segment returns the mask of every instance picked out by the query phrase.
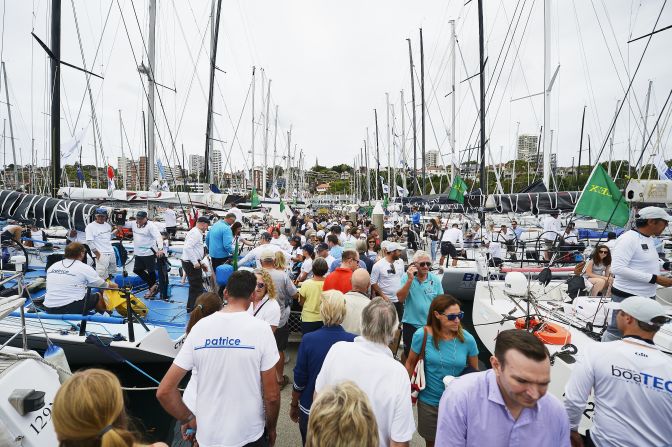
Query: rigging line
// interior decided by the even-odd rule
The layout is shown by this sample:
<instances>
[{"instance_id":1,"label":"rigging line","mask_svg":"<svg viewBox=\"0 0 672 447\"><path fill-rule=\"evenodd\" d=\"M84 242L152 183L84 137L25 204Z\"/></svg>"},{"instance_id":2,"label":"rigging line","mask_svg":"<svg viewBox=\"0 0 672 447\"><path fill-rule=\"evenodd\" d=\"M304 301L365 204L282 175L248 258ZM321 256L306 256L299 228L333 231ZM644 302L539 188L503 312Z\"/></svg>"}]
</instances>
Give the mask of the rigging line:
<instances>
[{"instance_id":1,"label":"rigging line","mask_svg":"<svg viewBox=\"0 0 672 447\"><path fill-rule=\"evenodd\" d=\"M608 44L606 36L595 7L593 0L591 0L591 5L597 21L599 29L603 39L606 47L615 72L622 90L625 90L624 86L619 70L616 65L612 52ZM639 101L638 97L635 95L633 98L638 111L640 116L642 116L642 110ZM638 119L635 123L639 132L640 136L644 137L643 130L640 126ZM632 110L630 101L628 101L630 112L634 114L634 111Z\"/></svg>"},{"instance_id":2,"label":"rigging line","mask_svg":"<svg viewBox=\"0 0 672 447\"><path fill-rule=\"evenodd\" d=\"M602 154L609 140L609 137L615 126L618 117L623 108L634 83L637 73L638 73L653 36L654 35L650 35L646 42L646 44L635 69L627 89L621 101L618 109L612 121L609 129L605 137L600 150L596 158L595 157L596 162L600 160ZM652 30L655 30L668 0L664 0L663 6L661 8ZM640 156L640 160L644 153L644 149ZM656 125L659 124L657 120Z\"/></svg>"},{"instance_id":3,"label":"rigging line","mask_svg":"<svg viewBox=\"0 0 672 447\"><path fill-rule=\"evenodd\" d=\"M237 135L242 119L245 109L248 100L250 95L253 81L251 79L248 89L238 122L234 131L234 134L232 139L231 146L227 154L226 162L223 168L225 171L227 164L231 168L231 172L233 172L233 167L231 163L230 163L233 146L234 143L237 139ZM246 170L248 166L247 162L244 152L243 155L243 159L245 163ZM241 147L241 153L243 150L241 145Z\"/></svg>"},{"instance_id":4,"label":"rigging line","mask_svg":"<svg viewBox=\"0 0 672 447\"><path fill-rule=\"evenodd\" d=\"M514 11L510 21L504 38L495 62L492 73L496 73L499 65L499 62L507 42L511 28L516 17L517 12L520 4L520 0L518 0ZM511 35L511 41L509 44L509 48L515 37L515 32L527 0L524 0L518 20L516 22L516 27ZM491 80L486 87L486 95L487 95L492 85L492 77ZM506 60L506 55L505 58L502 62L502 70L504 64ZM502 1L500 0L500 5L502 5ZM506 11L504 8L504 12L506 16ZM496 88L496 85L492 88ZM508 55L508 49L507 52Z\"/></svg>"},{"instance_id":5,"label":"rigging line","mask_svg":"<svg viewBox=\"0 0 672 447\"><path fill-rule=\"evenodd\" d=\"M129 32L119 0L117 0L118 7L132 54L134 63L137 67L137 58L131 40ZM161 134L157 130L157 134L160 145L166 157L168 165L170 168L169 159L166 153L164 142ZM136 70L146 99L148 99L148 94L142 78L142 74ZM157 90L157 94L164 117L167 122L167 116L165 116L165 111L160 93ZM186 218L186 212L180 195L177 194L178 201ZM186 191L190 207L193 207L193 202L191 198L191 194L189 190ZM154 111L152 109L151 114L154 127L156 128L156 119ZM150 75L154 79L153 67L149 67L150 71ZM173 176L173 185L177 188L177 180ZM138 26L139 24L134 5L133 8ZM167 129L172 139L172 133L169 125ZM174 141L172 140L173 150L176 151ZM143 37L143 48L146 49Z\"/></svg>"}]
</instances>

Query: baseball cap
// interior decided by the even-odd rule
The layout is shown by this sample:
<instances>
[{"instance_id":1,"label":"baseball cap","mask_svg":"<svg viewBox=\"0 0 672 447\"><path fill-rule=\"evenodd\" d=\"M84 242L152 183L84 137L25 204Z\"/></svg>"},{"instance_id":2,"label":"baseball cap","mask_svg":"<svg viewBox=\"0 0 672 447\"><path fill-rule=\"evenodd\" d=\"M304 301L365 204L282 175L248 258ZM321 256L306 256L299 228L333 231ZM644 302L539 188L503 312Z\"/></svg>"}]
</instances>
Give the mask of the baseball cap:
<instances>
[{"instance_id":1,"label":"baseball cap","mask_svg":"<svg viewBox=\"0 0 672 447\"><path fill-rule=\"evenodd\" d=\"M260 237L262 239L268 241L272 240L272 236L271 234L267 232L263 232Z\"/></svg>"},{"instance_id":2,"label":"baseball cap","mask_svg":"<svg viewBox=\"0 0 672 447\"><path fill-rule=\"evenodd\" d=\"M608 307L614 310L621 310L641 322L649 324L656 324L650 321L657 317L668 317L663 306L654 299L640 296L632 296L620 302L613 302L607 305Z\"/></svg>"},{"instance_id":3,"label":"baseball cap","mask_svg":"<svg viewBox=\"0 0 672 447\"><path fill-rule=\"evenodd\" d=\"M97 215L102 215L107 216L108 214L108 212L106 208L102 208L102 207L96 209L94 214Z\"/></svg>"},{"instance_id":4,"label":"baseball cap","mask_svg":"<svg viewBox=\"0 0 672 447\"><path fill-rule=\"evenodd\" d=\"M299 236L295 236L291 238L291 242L292 241L299 243L301 242L301 237Z\"/></svg>"},{"instance_id":5,"label":"baseball cap","mask_svg":"<svg viewBox=\"0 0 672 447\"><path fill-rule=\"evenodd\" d=\"M206 223L210 224L210 220L209 217L205 216L201 216L197 218L197 223Z\"/></svg>"},{"instance_id":6,"label":"baseball cap","mask_svg":"<svg viewBox=\"0 0 672 447\"><path fill-rule=\"evenodd\" d=\"M302 251L303 250L307 252L311 255L315 254L314 253L314 247L310 244L306 244L302 247Z\"/></svg>"},{"instance_id":7,"label":"baseball cap","mask_svg":"<svg viewBox=\"0 0 672 447\"><path fill-rule=\"evenodd\" d=\"M265 250L267 251L262 252L259 259L262 261L267 260L271 260L271 261L275 259L275 252L274 252L270 250Z\"/></svg>"},{"instance_id":8,"label":"baseball cap","mask_svg":"<svg viewBox=\"0 0 672 447\"><path fill-rule=\"evenodd\" d=\"M329 250L329 246L325 243L320 243L315 247L316 251L321 252L319 251Z\"/></svg>"},{"instance_id":9,"label":"baseball cap","mask_svg":"<svg viewBox=\"0 0 672 447\"><path fill-rule=\"evenodd\" d=\"M136 217L139 218L147 218L148 216L147 212L141 210L136 212Z\"/></svg>"},{"instance_id":10,"label":"baseball cap","mask_svg":"<svg viewBox=\"0 0 672 447\"><path fill-rule=\"evenodd\" d=\"M663 209L658 207L651 206L640 209L636 216L639 219L662 219L668 221L672 221L672 217Z\"/></svg>"},{"instance_id":11,"label":"baseball cap","mask_svg":"<svg viewBox=\"0 0 672 447\"><path fill-rule=\"evenodd\" d=\"M403 248L401 245L395 242L390 242L387 246L387 251L390 252L398 250L402 250Z\"/></svg>"}]
</instances>

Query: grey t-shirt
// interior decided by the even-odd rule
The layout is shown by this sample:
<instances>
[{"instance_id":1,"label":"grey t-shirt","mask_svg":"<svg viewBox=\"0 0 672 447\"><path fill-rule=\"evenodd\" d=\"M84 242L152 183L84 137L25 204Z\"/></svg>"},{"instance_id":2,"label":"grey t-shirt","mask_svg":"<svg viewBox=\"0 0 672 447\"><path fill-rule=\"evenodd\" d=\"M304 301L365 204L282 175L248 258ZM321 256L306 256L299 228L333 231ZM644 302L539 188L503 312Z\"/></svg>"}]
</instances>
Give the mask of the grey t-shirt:
<instances>
[{"instance_id":1,"label":"grey t-shirt","mask_svg":"<svg viewBox=\"0 0 672 447\"><path fill-rule=\"evenodd\" d=\"M291 309L292 298L298 291L287 273L279 270L271 269L266 269L272 278L275 288L277 301L280 306L281 311L281 315L278 328L283 327L288 321Z\"/></svg>"}]
</instances>

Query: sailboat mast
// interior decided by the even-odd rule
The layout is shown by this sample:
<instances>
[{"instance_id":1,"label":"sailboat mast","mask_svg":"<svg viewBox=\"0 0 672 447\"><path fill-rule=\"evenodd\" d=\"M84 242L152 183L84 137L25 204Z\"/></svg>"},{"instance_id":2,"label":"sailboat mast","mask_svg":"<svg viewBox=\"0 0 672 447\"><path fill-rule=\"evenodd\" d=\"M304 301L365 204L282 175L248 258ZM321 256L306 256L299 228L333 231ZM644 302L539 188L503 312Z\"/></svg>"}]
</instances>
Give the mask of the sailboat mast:
<instances>
[{"instance_id":1,"label":"sailboat mast","mask_svg":"<svg viewBox=\"0 0 672 447\"><path fill-rule=\"evenodd\" d=\"M274 132L274 137L273 160L273 164L272 179L273 185L271 189L273 192L277 185L277 177L276 179L277 173L276 167L277 153L277 137L278 115L278 106L277 104L275 109Z\"/></svg>"},{"instance_id":2,"label":"sailboat mast","mask_svg":"<svg viewBox=\"0 0 672 447\"><path fill-rule=\"evenodd\" d=\"M484 70L485 66L484 59L485 59L484 40L483 7L483 0L478 0L478 15L479 37L479 70L480 92L480 184L481 194L485 194L486 189L485 166L485 149L486 145L485 126L485 74ZM484 224L484 214L480 212L481 216L481 223Z\"/></svg>"},{"instance_id":3,"label":"sailboat mast","mask_svg":"<svg viewBox=\"0 0 672 447\"><path fill-rule=\"evenodd\" d=\"M270 78L268 81L267 89L265 121L264 151L264 159L262 177L262 197L266 197L267 173L267 167L268 159L267 161L268 145L269 121L269 110L270 98L271 84L272 80Z\"/></svg>"},{"instance_id":4,"label":"sailboat mast","mask_svg":"<svg viewBox=\"0 0 672 447\"><path fill-rule=\"evenodd\" d=\"M402 186L404 190L407 190L407 184L406 175L408 168L407 160L406 155L406 137L405 118L406 112L404 96L404 92L402 89L400 93L401 107L401 127L402 125L401 134L401 154L403 158L404 164L404 169L402 177Z\"/></svg>"},{"instance_id":5,"label":"sailboat mast","mask_svg":"<svg viewBox=\"0 0 672 447\"><path fill-rule=\"evenodd\" d=\"M155 159L155 88L155 60L156 44L155 40L156 22L156 0L149 0L149 22L148 45L148 106L147 129L147 186L151 185L154 181Z\"/></svg>"},{"instance_id":6,"label":"sailboat mast","mask_svg":"<svg viewBox=\"0 0 672 447\"><path fill-rule=\"evenodd\" d=\"M213 183L214 176L213 173L213 165L210 160L212 155L212 121L214 94L214 83L216 64L218 41L218 35L220 22L221 8L222 0L217 0L217 5L215 10L215 0L212 1L211 32L210 72L209 87L208 106L206 126L205 151L205 163L204 165L207 184Z\"/></svg>"},{"instance_id":7,"label":"sailboat mast","mask_svg":"<svg viewBox=\"0 0 672 447\"><path fill-rule=\"evenodd\" d=\"M52 0L51 23L51 34L50 49L53 55L50 62L51 68L51 156L52 196L56 198L60 184L61 171L60 148L60 67L61 33L61 0Z\"/></svg>"},{"instance_id":8,"label":"sailboat mast","mask_svg":"<svg viewBox=\"0 0 672 447\"><path fill-rule=\"evenodd\" d=\"M391 163L390 154L391 150L390 141L390 112L389 93L386 92L386 118L387 116L386 123L387 153L387 178L388 188L392 188L391 179Z\"/></svg>"},{"instance_id":9,"label":"sailboat mast","mask_svg":"<svg viewBox=\"0 0 672 447\"><path fill-rule=\"evenodd\" d=\"M285 176L285 197L288 198L290 197L290 166L291 138L291 124L290 129L287 133L287 156Z\"/></svg>"},{"instance_id":10,"label":"sailboat mast","mask_svg":"<svg viewBox=\"0 0 672 447\"><path fill-rule=\"evenodd\" d=\"M378 126L377 111L378 110L374 109L375 131L376 155L376 199L380 198L378 187L379 183L381 183L380 178L380 166L379 143L379 133ZM381 188L382 190L382 183Z\"/></svg>"},{"instance_id":11,"label":"sailboat mast","mask_svg":"<svg viewBox=\"0 0 672 447\"><path fill-rule=\"evenodd\" d=\"M392 180L390 184L391 191L390 192L395 199L397 195L396 180L397 155L395 139L395 124L396 120L395 113L394 104L391 104L392 126L391 132L392 138L392 145L390 149L392 152Z\"/></svg>"},{"instance_id":12,"label":"sailboat mast","mask_svg":"<svg viewBox=\"0 0 672 447\"><path fill-rule=\"evenodd\" d=\"M253 67L252 75L251 98L251 166L252 168L250 177L252 184L252 189L256 188L255 173L255 120L255 85L256 87L255 67Z\"/></svg>"},{"instance_id":13,"label":"sailboat mast","mask_svg":"<svg viewBox=\"0 0 672 447\"><path fill-rule=\"evenodd\" d=\"M127 190L127 168L128 164L124 155L123 132L123 128L122 113L120 108L119 110L120 135L121 153L121 159L123 166L120 166L119 169L121 171L123 178L123 190ZM80 164L81 166L81 161Z\"/></svg>"},{"instance_id":14,"label":"sailboat mast","mask_svg":"<svg viewBox=\"0 0 672 447\"><path fill-rule=\"evenodd\" d=\"M425 99L424 76L424 52L422 28L420 28L420 79L421 101L422 104L421 109L421 132L422 142L421 146L422 154L422 194L424 194L426 190L426 154L425 145L426 141L425 126Z\"/></svg>"},{"instance_id":15,"label":"sailboat mast","mask_svg":"<svg viewBox=\"0 0 672 447\"><path fill-rule=\"evenodd\" d=\"M543 145L543 182L546 187L550 189L551 154L550 149L551 145L550 136L550 128L551 92L550 88L551 78L550 60L551 50L551 0L544 0L544 98Z\"/></svg>"},{"instance_id":16,"label":"sailboat mast","mask_svg":"<svg viewBox=\"0 0 672 447\"><path fill-rule=\"evenodd\" d=\"M367 199L370 206L371 198L371 190L370 177L369 162L368 141L367 143L368 137L368 127L367 129L367 138L364 142L364 147L366 167L366 171L367 193Z\"/></svg>"},{"instance_id":17,"label":"sailboat mast","mask_svg":"<svg viewBox=\"0 0 672 447\"><path fill-rule=\"evenodd\" d=\"M10 138L12 149L14 167L14 182L15 188L19 188L19 178L18 169L15 146L15 141L13 132L13 128L10 102L8 90L8 84L6 70L4 61L1 62L2 68L2 73L4 81L6 101L9 122L10 134Z\"/></svg>"},{"instance_id":18,"label":"sailboat mast","mask_svg":"<svg viewBox=\"0 0 672 447\"><path fill-rule=\"evenodd\" d=\"M608 174L611 178L612 172L613 151L614 139L615 129L615 125L618 115L620 100L616 100L616 107L615 111L613 129L611 133L610 140L609 158L608 169Z\"/></svg>"},{"instance_id":19,"label":"sailboat mast","mask_svg":"<svg viewBox=\"0 0 672 447\"><path fill-rule=\"evenodd\" d=\"M410 65L411 83L412 105L412 115L413 121L412 123L413 137L413 189L414 193L418 192L416 188L417 182L417 157L416 116L415 97L414 78L413 61L411 44L411 40L407 39L409 51Z\"/></svg>"},{"instance_id":20,"label":"sailboat mast","mask_svg":"<svg viewBox=\"0 0 672 447\"><path fill-rule=\"evenodd\" d=\"M579 172L581 168L581 159L583 150L582 148L584 131L585 117L586 107L585 105L583 111L582 116L581 127L580 140L579 149L578 164L576 172L576 179L577 185L578 187Z\"/></svg>"},{"instance_id":21,"label":"sailboat mast","mask_svg":"<svg viewBox=\"0 0 672 447\"><path fill-rule=\"evenodd\" d=\"M454 19L449 21L451 28L451 69L452 73L451 80L451 154L451 185L453 184L455 176L455 167L456 159L455 155L456 145L456 92L455 88L456 84L456 42L455 23Z\"/></svg>"}]
</instances>

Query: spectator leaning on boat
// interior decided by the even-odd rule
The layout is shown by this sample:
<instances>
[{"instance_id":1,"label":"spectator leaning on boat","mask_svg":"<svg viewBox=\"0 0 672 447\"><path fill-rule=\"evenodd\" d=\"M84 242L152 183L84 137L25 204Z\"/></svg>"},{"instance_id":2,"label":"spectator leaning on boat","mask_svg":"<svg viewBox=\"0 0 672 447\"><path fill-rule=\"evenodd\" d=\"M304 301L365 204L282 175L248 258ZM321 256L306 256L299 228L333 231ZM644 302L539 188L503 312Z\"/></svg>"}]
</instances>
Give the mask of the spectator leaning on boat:
<instances>
[{"instance_id":1,"label":"spectator leaning on boat","mask_svg":"<svg viewBox=\"0 0 672 447\"><path fill-rule=\"evenodd\" d=\"M402 321L403 325L404 359L408 355L413 337L417 330L426 324L431 303L436 296L443 293L441 278L430 272L431 262L428 252L418 250L414 255L413 259L401 281L401 286L396 295L404 307L404 311Z\"/></svg>"},{"instance_id":2,"label":"spectator leaning on boat","mask_svg":"<svg viewBox=\"0 0 672 447\"><path fill-rule=\"evenodd\" d=\"M548 350L538 338L524 330L513 329L500 332L496 340L494 354L491 358L492 369L459 377L450 383L440 399L435 446L440 447L528 447L531 441L540 446L570 447L569 421L562 403L547 391L550 380L550 362Z\"/></svg>"},{"instance_id":3,"label":"spectator leaning on boat","mask_svg":"<svg viewBox=\"0 0 672 447\"><path fill-rule=\"evenodd\" d=\"M457 264L457 250L456 246L459 244L460 251L463 249L464 245L463 235L457 224L453 224L451 228L445 230L442 236L440 248L441 256L439 263L443 268L446 256L449 256L452 260L452 265L454 268Z\"/></svg>"},{"instance_id":4,"label":"spectator leaning on boat","mask_svg":"<svg viewBox=\"0 0 672 447\"><path fill-rule=\"evenodd\" d=\"M401 287L401 280L404 273L404 262L400 259L402 247L397 243L391 242L386 245L386 256L374 264L371 275L371 286L376 295L380 296L384 299L393 303L397 311L400 322L403 315L403 306L396 294Z\"/></svg>"},{"instance_id":5,"label":"spectator leaning on boat","mask_svg":"<svg viewBox=\"0 0 672 447\"><path fill-rule=\"evenodd\" d=\"M355 338L354 343L341 342L334 344L327 354L315 384L316 399L324 389L347 380L353 381L369 397L378 425L380 447L393 446L397 447L408 446L415 430L410 391L410 380L404 366L393 358L389 346L398 327L396 311L390 302L379 297L373 299L362 313L362 336Z\"/></svg>"},{"instance_id":6,"label":"spectator leaning on boat","mask_svg":"<svg viewBox=\"0 0 672 447\"><path fill-rule=\"evenodd\" d=\"M258 246L248 252L243 258L239 260L239 266L246 266L260 267L260 258L261 254L269 250L275 252L282 249L276 245L271 244L272 237L270 233L265 232L261 234Z\"/></svg>"},{"instance_id":7,"label":"spectator leaning on boat","mask_svg":"<svg viewBox=\"0 0 672 447\"><path fill-rule=\"evenodd\" d=\"M369 297L370 291L370 275L366 270L361 268L354 271L351 278L351 290L345 294L346 306L346 314L342 325L346 331L357 335L361 334L362 328L361 319L363 310L371 301Z\"/></svg>"},{"instance_id":8,"label":"spectator leaning on boat","mask_svg":"<svg viewBox=\"0 0 672 447\"><path fill-rule=\"evenodd\" d=\"M634 296L611 306L616 315L618 327L623 335L623 339L607 343L593 343L586 346L583 353L574 367L565 391L565 406L569 416L572 442L573 447L584 446L584 441L577 429L592 390L595 402L593 424L585 440L585 445L638 447L647 445L654 446L670 445L672 437L672 359L654 344L653 338L662 325L670 320L662 306L657 302L646 297Z\"/></svg>"},{"instance_id":9,"label":"spectator leaning on boat","mask_svg":"<svg viewBox=\"0 0 672 447\"><path fill-rule=\"evenodd\" d=\"M189 289L188 300L186 308L187 312L192 311L196 298L204 291L202 271L207 271L207 268L201 261L205 255L205 246L203 242L203 237L209 225L209 218L202 216L197 219L194 227L186 233L181 259L182 268L186 274L189 282Z\"/></svg>"},{"instance_id":10,"label":"spectator leaning on boat","mask_svg":"<svg viewBox=\"0 0 672 447\"><path fill-rule=\"evenodd\" d=\"M351 342L356 338L354 334L346 332L341 325L346 314L346 303L343 294L335 290L322 293L320 312L324 326L317 330L304 335L299 346L294 374L294 383L290 408L290 417L292 421L298 422L303 442L305 443L309 417L314 394L316 380L326 356L332 346L338 341Z\"/></svg>"},{"instance_id":11,"label":"spectator leaning on boat","mask_svg":"<svg viewBox=\"0 0 672 447\"><path fill-rule=\"evenodd\" d=\"M446 376L459 377L468 366L470 372L478 371L478 349L474 337L462 328L461 321L464 316L458 300L448 295L438 295L431 303L426 321L426 326L418 328L412 337L412 345L409 356L405 364L410 378L424 349L424 370L426 385L424 389L418 393L418 432L425 440L428 447L433 447L435 440L439 402L445 388L443 380Z\"/></svg>"},{"instance_id":12,"label":"spectator leaning on boat","mask_svg":"<svg viewBox=\"0 0 672 447\"><path fill-rule=\"evenodd\" d=\"M81 243L72 242L65 247L64 260L56 262L50 266L46 273L46 293L44 304L47 313L56 314L82 314L94 309L101 313L107 309L101 293L91 293L87 301L85 300L87 291L85 287L108 287L117 288L116 284L112 283L107 284L99 277L94 269L83 262L86 256L86 249Z\"/></svg>"},{"instance_id":13,"label":"spectator leaning on boat","mask_svg":"<svg viewBox=\"0 0 672 447\"><path fill-rule=\"evenodd\" d=\"M562 229L558 211L552 211L549 215L544 218L542 223L543 231L542 237L545 245L545 252L544 256L547 261L551 259L551 250L555 241L562 233Z\"/></svg>"},{"instance_id":14,"label":"spectator leaning on boat","mask_svg":"<svg viewBox=\"0 0 672 447\"><path fill-rule=\"evenodd\" d=\"M613 280L610 269L612 261L611 252L609 248L605 245L598 245L593 252L590 259L586 264L584 278L592 285L591 292L592 296L597 296L599 294L606 295L607 291Z\"/></svg>"},{"instance_id":15,"label":"spectator leaning on boat","mask_svg":"<svg viewBox=\"0 0 672 447\"><path fill-rule=\"evenodd\" d=\"M236 271L230 276L225 292L228 304L223 310L205 318L192 328L175 360L161 382L157 391L157 397L163 407L169 414L182 422L183 436L188 428L195 431L195 439L201 446L222 445L274 445L276 436L276 427L280 404L280 394L275 373L275 366L279 357L271 329L268 323L255 318L247 312L257 280L254 274L248 271ZM198 392L196 398L196 413L192 413L184 403L178 386L188 371L198 369ZM235 411L229 411L231 403L235 403ZM189 435L184 438L194 441L194 435Z\"/></svg>"},{"instance_id":16,"label":"spectator leaning on boat","mask_svg":"<svg viewBox=\"0 0 672 447\"><path fill-rule=\"evenodd\" d=\"M149 289L145 295L146 298L154 297L158 291L158 287L156 273L156 258L164 256L163 245L163 238L156 224L148 220L147 212L142 210L137 212L135 221L129 221L123 226L131 229L133 233L134 267L132 271L148 285Z\"/></svg>"},{"instance_id":17,"label":"spectator leaning on boat","mask_svg":"<svg viewBox=\"0 0 672 447\"><path fill-rule=\"evenodd\" d=\"M94 254L96 262L96 271L103 280L107 280L110 276L115 274L117 269L115 253L111 243L112 237L112 226L107 222L108 218L108 213L106 208L99 208L95 210L95 220L87 225L85 230L86 236L86 242Z\"/></svg>"},{"instance_id":18,"label":"spectator leaning on boat","mask_svg":"<svg viewBox=\"0 0 672 447\"><path fill-rule=\"evenodd\" d=\"M615 275L611 293L613 302L620 302L631 296L643 296L655 299L657 285L665 287L672 286L672 278L659 275L661 267L658 255L655 248L653 238L661 234L672 219L664 209L656 207L646 207L641 209L635 217L635 228L625 232L618 239L612 254L611 272ZM613 313L607 331L603 334L602 341L610 341L619 339L621 335L616 323L616 313Z\"/></svg>"}]
</instances>

